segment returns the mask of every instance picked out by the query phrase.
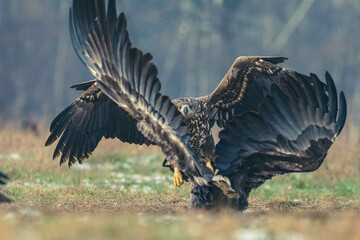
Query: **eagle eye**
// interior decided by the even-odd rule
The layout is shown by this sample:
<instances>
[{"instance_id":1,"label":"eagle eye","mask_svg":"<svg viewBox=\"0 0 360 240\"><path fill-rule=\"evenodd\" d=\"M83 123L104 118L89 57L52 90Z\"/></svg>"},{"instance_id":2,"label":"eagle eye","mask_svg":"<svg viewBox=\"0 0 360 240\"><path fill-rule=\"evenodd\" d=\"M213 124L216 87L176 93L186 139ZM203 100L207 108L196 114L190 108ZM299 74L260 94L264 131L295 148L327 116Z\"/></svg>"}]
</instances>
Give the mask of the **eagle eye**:
<instances>
[{"instance_id":1,"label":"eagle eye","mask_svg":"<svg viewBox=\"0 0 360 240\"><path fill-rule=\"evenodd\" d=\"M180 111L184 116L185 116L191 113L192 111L188 105L182 105Z\"/></svg>"}]
</instances>

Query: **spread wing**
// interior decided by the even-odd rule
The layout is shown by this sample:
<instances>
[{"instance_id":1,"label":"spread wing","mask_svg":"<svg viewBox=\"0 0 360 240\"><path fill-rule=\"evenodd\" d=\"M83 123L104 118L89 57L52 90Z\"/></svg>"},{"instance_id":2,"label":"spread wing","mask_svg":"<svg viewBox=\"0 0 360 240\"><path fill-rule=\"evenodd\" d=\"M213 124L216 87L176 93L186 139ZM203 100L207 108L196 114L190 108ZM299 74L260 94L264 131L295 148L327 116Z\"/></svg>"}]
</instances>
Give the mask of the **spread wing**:
<instances>
[{"instance_id":1,"label":"spread wing","mask_svg":"<svg viewBox=\"0 0 360 240\"><path fill-rule=\"evenodd\" d=\"M105 9L105 0L74 0L72 9L70 11L70 29L72 41L77 54L95 77L101 90L105 94L136 121L138 130L148 139L160 147L168 160L192 180L200 184L207 184L214 174L209 170L202 166L189 146L188 141L187 127L183 122L183 117L168 97L159 93L161 85L157 77L157 68L151 61L151 54L144 54L138 49L132 48L128 36L125 17L123 13L117 17L115 0L108 1L108 10Z\"/></svg>"},{"instance_id":2,"label":"spread wing","mask_svg":"<svg viewBox=\"0 0 360 240\"><path fill-rule=\"evenodd\" d=\"M213 119L217 122L218 126L222 128L226 127L226 124L231 121L233 117L247 111L256 111L259 105L263 100L265 96L263 89L268 88L273 83L279 83L280 78L285 78L289 75L295 77L295 72L276 65L288 59L283 57L238 57L235 61L216 89L207 97L208 104L212 112ZM301 75L305 78L309 81L308 77Z\"/></svg>"},{"instance_id":3,"label":"spread wing","mask_svg":"<svg viewBox=\"0 0 360 240\"><path fill-rule=\"evenodd\" d=\"M60 136L60 139L54 151L53 158L57 158L61 153L60 164L62 164L68 160L69 166L77 161L81 162L89 156L95 149L102 138L117 138L124 142L130 143L151 145L151 142L142 135L138 130L136 126L137 122L133 119L122 109L105 95L100 89L95 82L92 81L73 86L74 88L86 91L70 105L59 114L53 121L50 127L51 134L44 145L48 146L55 142Z\"/></svg>"},{"instance_id":4,"label":"spread wing","mask_svg":"<svg viewBox=\"0 0 360 240\"><path fill-rule=\"evenodd\" d=\"M149 145L153 143L144 137L137 128L137 121L128 115L129 114L107 97L100 89L96 83L96 79L72 86L73 89L86 91L58 115L53 121L50 127L50 135L45 144L47 147L60 138L54 152L53 159L61 155L60 165L67 161L70 167L77 159L81 162L88 157L95 149L102 138L117 138L124 142ZM116 7L114 1L109 1L110 14L112 18L111 25L112 31L118 31L121 38L113 41L104 43L104 49L111 48L120 44L124 45L129 49L131 45L128 36L126 28L126 22L124 16L116 20ZM81 25L80 21L73 21L73 15L71 11L70 16L70 32L72 42L77 54L87 67L89 62L88 56L85 57L78 40L77 35L78 34L91 29L84 29L85 25ZM77 13L83 17L87 14L94 14L95 8L100 8L96 11L102 11L105 5L100 3L95 4L95 1L74 1L73 4ZM107 59L119 59L122 53L121 50L117 53ZM96 39L97 44L101 45L105 39ZM99 56L95 61L101 61ZM96 17L94 15L86 17ZM104 50L103 54L109 50ZM100 52L103 49L99 48Z\"/></svg>"},{"instance_id":5,"label":"spread wing","mask_svg":"<svg viewBox=\"0 0 360 240\"><path fill-rule=\"evenodd\" d=\"M329 149L344 126L346 117L346 102L343 92L341 92L339 106L335 85L330 75L326 73L326 84L321 83L316 75L310 74L310 81L301 75L289 76L280 79L278 83L273 83L269 90L264 89L266 95L258 110L245 112L234 118L225 129L220 132L220 140L216 147L216 162L220 174L233 177L232 183L236 189L241 185L244 191L248 194L252 188L256 188L275 175L293 172L308 172L316 170L322 163Z\"/></svg>"}]
</instances>

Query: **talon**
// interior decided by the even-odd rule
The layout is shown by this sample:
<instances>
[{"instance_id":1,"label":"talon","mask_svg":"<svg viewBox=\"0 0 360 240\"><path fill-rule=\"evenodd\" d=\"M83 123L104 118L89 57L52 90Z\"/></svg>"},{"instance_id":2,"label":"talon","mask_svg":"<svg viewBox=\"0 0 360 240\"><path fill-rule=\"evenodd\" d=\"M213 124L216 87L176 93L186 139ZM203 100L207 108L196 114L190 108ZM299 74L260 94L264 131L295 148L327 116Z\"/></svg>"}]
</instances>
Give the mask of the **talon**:
<instances>
[{"instance_id":1,"label":"talon","mask_svg":"<svg viewBox=\"0 0 360 240\"><path fill-rule=\"evenodd\" d=\"M183 181L181 173L178 168L175 167L174 170L174 186L176 186L180 188L183 183Z\"/></svg>"},{"instance_id":2,"label":"talon","mask_svg":"<svg viewBox=\"0 0 360 240\"><path fill-rule=\"evenodd\" d=\"M206 162L206 164L205 164L207 168L209 168L213 173L214 171L214 170L212 166L211 162Z\"/></svg>"}]
</instances>

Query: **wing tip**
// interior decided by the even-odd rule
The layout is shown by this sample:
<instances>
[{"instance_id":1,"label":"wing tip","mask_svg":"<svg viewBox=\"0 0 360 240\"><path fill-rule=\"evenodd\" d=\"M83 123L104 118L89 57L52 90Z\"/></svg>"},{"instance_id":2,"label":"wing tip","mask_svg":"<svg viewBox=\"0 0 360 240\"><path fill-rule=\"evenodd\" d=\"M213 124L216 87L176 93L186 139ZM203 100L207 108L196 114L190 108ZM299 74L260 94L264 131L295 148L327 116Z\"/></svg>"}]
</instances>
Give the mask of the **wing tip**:
<instances>
[{"instance_id":1,"label":"wing tip","mask_svg":"<svg viewBox=\"0 0 360 240\"><path fill-rule=\"evenodd\" d=\"M337 121L335 127L336 136L338 136L341 132L343 128L345 125L346 120L347 116L347 104L344 92L342 91L341 90L340 95L339 112Z\"/></svg>"},{"instance_id":2,"label":"wing tip","mask_svg":"<svg viewBox=\"0 0 360 240\"><path fill-rule=\"evenodd\" d=\"M95 80L89 80L91 81L87 81L73 85L70 87L71 89L80 90L86 91L88 89L97 81Z\"/></svg>"},{"instance_id":3,"label":"wing tip","mask_svg":"<svg viewBox=\"0 0 360 240\"><path fill-rule=\"evenodd\" d=\"M310 78L313 78L318 79L318 76L314 73L310 72L309 74Z\"/></svg>"},{"instance_id":4,"label":"wing tip","mask_svg":"<svg viewBox=\"0 0 360 240\"><path fill-rule=\"evenodd\" d=\"M278 64L286 61L287 60L289 59L287 57L271 56L264 56L262 57L258 57L264 61L269 62L274 64Z\"/></svg>"},{"instance_id":5,"label":"wing tip","mask_svg":"<svg viewBox=\"0 0 360 240\"><path fill-rule=\"evenodd\" d=\"M325 78L328 86L330 83L332 86L336 86L335 85L334 81L332 77L328 71L325 72Z\"/></svg>"},{"instance_id":6,"label":"wing tip","mask_svg":"<svg viewBox=\"0 0 360 240\"><path fill-rule=\"evenodd\" d=\"M325 77L327 78L331 78L332 80L332 78L329 72L326 70L325 73Z\"/></svg>"},{"instance_id":7,"label":"wing tip","mask_svg":"<svg viewBox=\"0 0 360 240\"><path fill-rule=\"evenodd\" d=\"M46 141L44 146L47 147L51 145L53 143L51 142L50 141L49 137Z\"/></svg>"}]
</instances>

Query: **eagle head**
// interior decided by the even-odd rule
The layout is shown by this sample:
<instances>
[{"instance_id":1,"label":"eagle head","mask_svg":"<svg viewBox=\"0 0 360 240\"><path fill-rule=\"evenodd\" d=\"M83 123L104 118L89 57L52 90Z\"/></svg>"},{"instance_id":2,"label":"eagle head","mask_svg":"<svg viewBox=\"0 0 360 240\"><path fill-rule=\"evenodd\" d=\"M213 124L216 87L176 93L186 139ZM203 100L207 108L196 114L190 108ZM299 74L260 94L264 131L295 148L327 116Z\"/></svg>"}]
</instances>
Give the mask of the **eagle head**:
<instances>
[{"instance_id":1,"label":"eagle head","mask_svg":"<svg viewBox=\"0 0 360 240\"><path fill-rule=\"evenodd\" d=\"M192 117L201 110L201 104L197 99L193 98L179 98L174 100L173 101L173 102L177 107L181 114L186 118Z\"/></svg>"}]
</instances>

